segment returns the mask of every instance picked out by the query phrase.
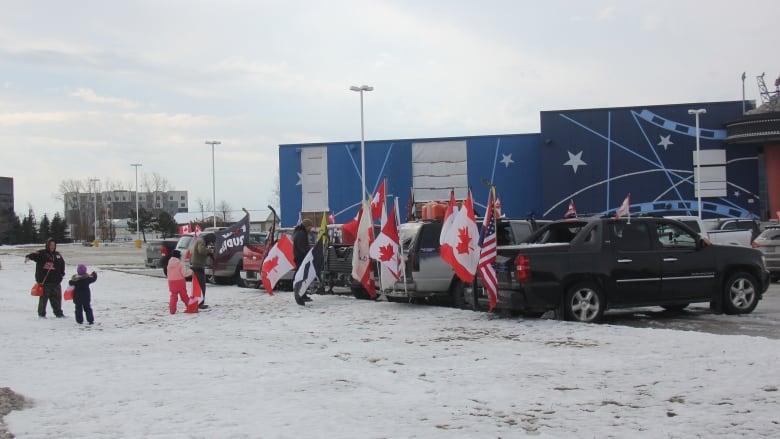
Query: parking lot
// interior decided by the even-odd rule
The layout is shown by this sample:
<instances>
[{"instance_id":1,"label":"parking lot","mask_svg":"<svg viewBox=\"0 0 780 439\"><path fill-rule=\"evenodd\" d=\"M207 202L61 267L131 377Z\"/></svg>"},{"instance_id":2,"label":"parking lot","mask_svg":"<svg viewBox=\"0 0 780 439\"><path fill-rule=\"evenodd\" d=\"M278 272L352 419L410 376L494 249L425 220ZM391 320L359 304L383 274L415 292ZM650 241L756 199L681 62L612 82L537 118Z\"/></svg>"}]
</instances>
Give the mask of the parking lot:
<instances>
[{"instance_id":1,"label":"parking lot","mask_svg":"<svg viewBox=\"0 0 780 439\"><path fill-rule=\"evenodd\" d=\"M658 307L638 308L608 311L603 324L642 328L658 328L711 333L715 334L761 336L774 339L780 339L780 283L773 283L753 313L734 316L710 313L707 303L693 304L681 312L669 312ZM98 270L111 270L146 276L163 277L162 270L144 267L145 248L136 249L131 242L119 244L103 244L96 248L74 244L60 245L58 248L65 258L69 272L73 270L76 264L83 263ZM0 253L22 256L39 248L34 246L21 248L9 247L0 247ZM209 288L239 288L236 286L210 285Z\"/></svg>"}]
</instances>

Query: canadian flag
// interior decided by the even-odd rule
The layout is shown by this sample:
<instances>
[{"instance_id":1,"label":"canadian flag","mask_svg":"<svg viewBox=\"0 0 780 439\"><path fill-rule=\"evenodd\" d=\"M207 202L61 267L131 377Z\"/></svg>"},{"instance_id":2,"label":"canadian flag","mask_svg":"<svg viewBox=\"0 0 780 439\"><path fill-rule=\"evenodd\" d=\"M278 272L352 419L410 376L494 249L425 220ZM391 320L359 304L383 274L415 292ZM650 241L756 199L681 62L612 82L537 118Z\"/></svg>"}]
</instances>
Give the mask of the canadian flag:
<instances>
[{"instance_id":1,"label":"canadian flag","mask_svg":"<svg viewBox=\"0 0 780 439\"><path fill-rule=\"evenodd\" d=\"M401 259L399 252L399 238L396 217L395 205L393 205L388 217L385 206L382 220L383 219L380 233L371 244L369 253L371 258L379 262L383 269L381 278L382 288L385 289L385 281L390 284L388 288L392 287L393 280L400 280ZM384 276L386 272L389 276ZM386 277L390 277L390 279L385 279Z\"/></svg>"},{"instance_id":2,"label":"canadian flag","mask_svg":"<svg viewBox=\"0 0 780 439\"><path fill-rule=\"evenodd\" d=\"M351 273L353 278L362 284L372 298L377 296L371 274L370 247L373 240L373 232L372 221L370 213L370 205L365 201L360 216L356 240L353 249L353 257L352 262L353 268Z\"/></svg>"},{"instance_id":3,"label":"canadian flag","mask_svg":"<svg viewBox=\"0 0 780 439\"><path fill-rule=\"evenodd\" d=\"M473 209L473 204L471 190L457 214L445 237L445 241L441 246L441 258L452 267L456 274L463 282L468 283L472 282L478 265L481 250L478 243L479 233Z\"/></svg>"},{"instance_id":4,"label":"canadian flag","mask_svg":"<svg viewBox=\"0 0 780 439\"><path fill-rule=\"evenodd\" d=\"M385 179L383 179L382 182L373 197L371 204L371 212L372 222L377 219L381 219L382 213L382 208L385 204Z\"/></svg>"},{"instance_id":5,"label":"canadian flag","mask_svg":"<svg viewBox=\"0 0 780 439\"><path fill-rule=\"evenodd\" d=\"M261 271L261 277L264 288L269 295L273 295L273 289L280 278L295 268L293 246L289 237L285 234L280 237L265 257Z\"/></svg>"},{"instance_id":6,"label":"canadian flag","mask_svg":"<svg viewBox=\"0 0 780 439\"><path fill-rule=\"evenodd\" d=\"M616 212L616 219L618 219L623 216L628 216L630 219L630 192Z\"/></svg>"},{"instance_id":7,"label":"canadian flag","mask_svg":"<svg viewBox=\"0 0 780 439\"><path fill-rule=\"evenodd\" d=\"M577 212L574 204L573 199L571 199L568 208L565 214L564 213L564 218L576 217Z\"/></svg>"},{"instance_id":8,"label":"canadian flag","mask_svg":"<svg viewBox=\"0 0 780 439\"><path fill-rule=\"evenodd\" d=\"M202 287L199 282L197 276L192 275L192 293L189 298L189 301L186 306L185 313L198 313L199 305L202 298Z\"/></svg>"},{"instance_id":9,"label":"canadian flag","mask_svg":"<svg viewBox=\"0 0 780 439\"><path fill-rule=\"evenodd\" d=\"M457 201L456 203L454 192L454 188L450 194L448 206L443 219L441 232L440 233L440 245L443 245L445 243L445 239L447 232L452 225L458 212Z\"/></svg>"}]
</instances>

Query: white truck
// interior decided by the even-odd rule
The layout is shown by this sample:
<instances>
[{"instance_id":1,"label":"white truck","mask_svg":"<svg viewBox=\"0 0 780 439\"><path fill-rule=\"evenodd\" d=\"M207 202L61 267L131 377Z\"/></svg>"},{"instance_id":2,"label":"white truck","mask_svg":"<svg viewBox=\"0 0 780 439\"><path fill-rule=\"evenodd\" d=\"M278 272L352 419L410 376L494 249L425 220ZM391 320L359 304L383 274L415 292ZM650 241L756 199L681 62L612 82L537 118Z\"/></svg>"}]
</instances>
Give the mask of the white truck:
<instances>
[{"instance_id":1,"label":"white truck","mask_svg":"<svg viewBox=\"0 0 780 439\"><path fill-rule=\"evenodd\" d=\"M710 230L706 227L704 222L695 216L667 216L666 218L674 219L687 225L695 231L699 233L701 237L705 237L709 239L711 243L723 245L734 245L746 247L752 247L753 234L751 230L747 229L717 230Z\"/></svg>"}]
</instances>

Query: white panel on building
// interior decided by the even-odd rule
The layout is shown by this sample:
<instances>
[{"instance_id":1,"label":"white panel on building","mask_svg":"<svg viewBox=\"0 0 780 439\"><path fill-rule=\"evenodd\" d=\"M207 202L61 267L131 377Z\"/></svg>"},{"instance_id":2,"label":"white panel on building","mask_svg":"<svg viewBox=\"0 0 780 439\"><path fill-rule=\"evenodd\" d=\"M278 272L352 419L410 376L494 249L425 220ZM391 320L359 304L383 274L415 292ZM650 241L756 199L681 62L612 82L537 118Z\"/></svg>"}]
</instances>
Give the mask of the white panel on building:
<instances>
[{"instance_id":1,"label":"white panel on building","mask_svg":"<svg viewBox=\"0 0 780 439\"><path fill-rule=\"evenodd\" d=\"M435 200L447 200L451 189L454 189L456 198L461 200L466 198L468 190L467 159L467 144L465 140L459 141L425 142L412 143L412 172L415 201L420 202Z\"/></svg>"},{"instance_id":2,"label":"white panel on building","mask_svg":"<svg viewBox=\"0 0 780 439\"><path fill-rule=\"evenodd\" d=\"M699 198L699 190L701 193L700 197L727 197L726 153L725 149L710 149L708 150L693 151L694 179L695 184L694 195ZM700 166L697 165L697 154L702 161Z\"/></svg>"},{"instance_id":3,"label":"white panel on building","mask_svg":"<svg viewBox=\"0 0 780 439\"><path fill-rule=\"evenodd\" d=\"M302 211L306 212L317 211L328 211L328 200L327 161L327 147L323 146L321 147L307 147L301 149L301 174L302 196Z\"/></svg>"}]
</instances>

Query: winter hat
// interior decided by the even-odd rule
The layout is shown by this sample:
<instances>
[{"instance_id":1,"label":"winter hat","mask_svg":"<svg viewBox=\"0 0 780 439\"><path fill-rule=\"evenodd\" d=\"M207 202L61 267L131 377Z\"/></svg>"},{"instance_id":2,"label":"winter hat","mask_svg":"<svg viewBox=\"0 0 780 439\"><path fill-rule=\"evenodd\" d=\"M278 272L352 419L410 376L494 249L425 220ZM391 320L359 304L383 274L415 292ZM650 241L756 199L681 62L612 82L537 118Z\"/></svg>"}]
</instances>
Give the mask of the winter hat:
<instances>
[{"instance_id":1,"label":"winter hat","mask_svg":"<svg viewBox=\"0 0 780 439\"><path fill-rule=\"evenodd\" d=\"M86 265L82 264L78 264L77 269L77 274L80 275L84 275L87 273L87 269Z\"/></svg>"},{"instance_id":2,"label":"winter hat","mask_svg":"<svg viewBox=\"0 0 780 439\"><path fill-rule=\"evenodd\" d=\"M181 258L181 254L180 250L176 249L175 249L171 252L171 256L175 258Z\"/></svg>"}]
</instances>

